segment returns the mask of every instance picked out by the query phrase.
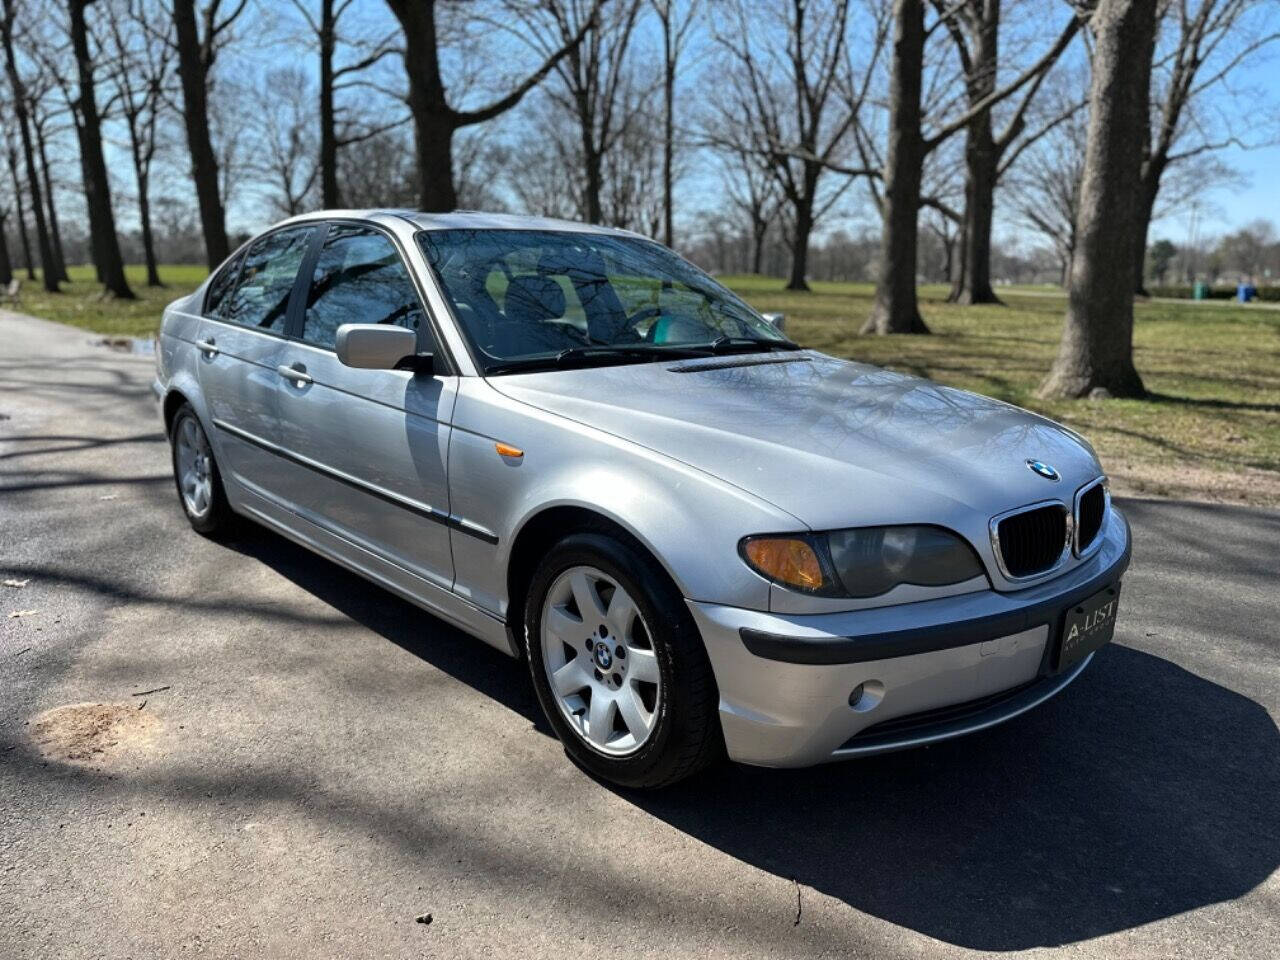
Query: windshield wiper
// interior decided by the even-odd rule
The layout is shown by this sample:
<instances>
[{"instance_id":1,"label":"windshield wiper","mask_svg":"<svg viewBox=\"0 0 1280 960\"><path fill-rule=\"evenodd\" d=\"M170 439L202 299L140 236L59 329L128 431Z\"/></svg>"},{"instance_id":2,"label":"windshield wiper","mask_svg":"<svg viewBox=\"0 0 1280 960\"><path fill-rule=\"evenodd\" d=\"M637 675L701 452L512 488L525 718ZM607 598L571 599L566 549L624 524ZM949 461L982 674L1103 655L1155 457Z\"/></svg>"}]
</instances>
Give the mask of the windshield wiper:
<instances>
[{"instance_id":1,"label":"windshield wiper","mask_svg":"<svg viewBox=\"0 0 1280 960\"><path fill-rule=\"evenodd\" d=\"M635 360L650 361L670 358L681 359L708 355L708 349L705 345L671 346L655 344L638 343L634 344L593 344L564 348L554 355L520 358L488 367L486 373L490 374L570 367L582 365L597 361L609 362Z\"/></svg>"}]
</instances>

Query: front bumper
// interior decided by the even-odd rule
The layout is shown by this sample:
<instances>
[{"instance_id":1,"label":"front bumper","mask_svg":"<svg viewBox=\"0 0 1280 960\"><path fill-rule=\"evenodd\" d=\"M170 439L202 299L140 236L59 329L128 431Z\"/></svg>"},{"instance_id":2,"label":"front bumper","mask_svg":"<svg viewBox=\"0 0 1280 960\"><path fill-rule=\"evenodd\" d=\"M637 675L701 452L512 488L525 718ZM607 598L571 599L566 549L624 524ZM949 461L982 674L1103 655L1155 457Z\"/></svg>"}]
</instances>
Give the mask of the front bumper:
<instances>
[{"instance_id":1,"label":"front bumper","mask_svg":"<svg viewBox=\"0 0 1280 960\"><path fill-rule=\"evenodd\" d=\"M720 691L720 715L729 756L740 762L777 767L804 766L840 758L888 751L953 737L1004 721L1044 701L1068 685L1088 664L1090 657L1060 673L1053 673L1053 649L1064 610L1119 580L1130 562L1131 536L1125 517L1112 507L1099 550L1088 561L1061 577L1017 592L984 591L910 604L823 615L783 615L690 601L689 606L703 636ZM861 687L861 696L851 705L851 693Z\"/></svg>"}]
</instances>

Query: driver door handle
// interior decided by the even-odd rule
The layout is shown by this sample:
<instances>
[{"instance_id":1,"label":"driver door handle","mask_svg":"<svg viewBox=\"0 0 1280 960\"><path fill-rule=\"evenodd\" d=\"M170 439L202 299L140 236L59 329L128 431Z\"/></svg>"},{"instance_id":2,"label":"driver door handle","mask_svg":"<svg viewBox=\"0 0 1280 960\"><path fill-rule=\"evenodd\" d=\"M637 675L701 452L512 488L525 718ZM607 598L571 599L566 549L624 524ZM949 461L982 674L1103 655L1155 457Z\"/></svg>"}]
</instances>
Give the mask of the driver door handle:
<instances>
[{"instance_id":1,"label":"driver door handle","mask_svg":"<svg viewBox=\"0 0 1280 960\"><path fill-rule=\"evenodd\" d=\"M313 382L313 378L305 372L305 367L299 363L292 366L280 364L276 369L281 376L296 383L303 384L308 384Z\"/></svg>"}]
</instances>

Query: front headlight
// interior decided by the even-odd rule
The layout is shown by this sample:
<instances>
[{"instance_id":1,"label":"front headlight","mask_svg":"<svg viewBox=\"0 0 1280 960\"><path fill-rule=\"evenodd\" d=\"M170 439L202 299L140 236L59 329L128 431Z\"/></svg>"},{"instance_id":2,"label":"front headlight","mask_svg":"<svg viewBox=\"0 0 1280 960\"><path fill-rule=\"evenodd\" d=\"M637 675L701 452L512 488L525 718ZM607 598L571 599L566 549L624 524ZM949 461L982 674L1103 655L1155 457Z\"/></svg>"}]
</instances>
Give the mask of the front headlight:
<instances>
[{"instance_id":1,"label":"front headlight","mask_svg":"<svg viewBox=\"0 0 1280 960\"><path fill-rule=\"evenodd\" d=\"M881 595L902 584L941 586L963 582L983 574L983 567L972 547L959 536L939 527L915 525L856 528L817 534L747 537L741 542L740 551L747 564L763 576L786 587L818 596L865 598Z\"/></svg>"}]
</instances>

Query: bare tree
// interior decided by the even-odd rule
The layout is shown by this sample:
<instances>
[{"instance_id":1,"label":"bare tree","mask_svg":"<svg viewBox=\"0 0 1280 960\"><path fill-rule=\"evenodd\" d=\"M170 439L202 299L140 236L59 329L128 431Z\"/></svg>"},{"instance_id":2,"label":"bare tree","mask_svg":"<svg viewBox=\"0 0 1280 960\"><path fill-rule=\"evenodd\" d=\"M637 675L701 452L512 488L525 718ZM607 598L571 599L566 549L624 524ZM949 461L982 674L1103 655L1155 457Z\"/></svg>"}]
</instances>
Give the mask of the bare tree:
<instances>
[{"instance_id":1,"label":"bare tree","mask_svg":"<svg viewBox=\"0 0 1280 960\"><path fill-rule=\"evenodd\" d=\"M674 208L673 195L675 174L674 170L675 138L675 90L680 60L684 53L700 10L699 0L686 0L683 11L679 9L678 0L650 0L659 20L663 41L663 242L668 246L674 245Z\"/></svg>"},{"instance_id":2,"label":"bare tree","mask_svg":"<svg viewBox=\"0 0 1280 960\"><path fill-rule=\"evenodd\" d=\"M53 267L60 282L68 282L70 278L67 272L55 197L55 186L49 154L48 144L59 132L58 120L61 112L50 108L47 102L49 90L48 76L45 69L40 69L28 84L29 106L31 123L47 209ZM70 99L65 112L70 112Z\"/></svg>"},{"instance_id":3,"label":"bare tree","mask_svg":"<svg viewBox=\"0 0 1280 960\"><path fill-rule=\"evenodd\" d=\"M544 59L549 60L558 49L568 50L553 69L560 83L547 87L548 98L576 125L577 141L574 151L581 172L580 215L591 223L603 223L605 218L602 199L605 159L623 136L627 119L621 107L628 76L626 69L627 56L643 0L615 0L601 12L593 0L543 0L535 8L518 2L509 6L506 14L518 17L518 34L525 38ZM580 43L571 44L576 36L583 36Z\"/></svg>"},{"instance_id":4,"label":"bare tree","mask_svg":"<svg viewBox=\"0 0 1280 960\"><path fill-rule=\"evenodd\" d=\"M651 84L630 80L625 83L619 103L626 117L616 142L604 156L603 173L603 221L609 225L632 230L650 236L659 236L664 222L664 196L662 189L665 153L650 132L660 124L660 116L648 106L651 100Z\"/></svg>"},{"instance_id":5,"label":"bare tree","mask_svg":"<svg viewBox=\"0 0 1280 960\"><path fill-rule=\"evenodd\" d=\"M14 44L14 35L16 0L3 0L3 15L0 19L0 40L4 48L6 67L12 93L12 103L19 130L27 175L28 187L36 228L44 289L52 293L59 293L59 283L46 223L42 189L36 165L31 133L28 101L24 83L19 72ZM28 255L28 268L31 272L31 261Z\"/></svg>"},{"instance_id":6,"label":"bare tree","mask_svg":"<svg viewBox=\"0 0 1280 960\"><path fill-rule=\"evenodd\" d=\"M313 205L314 190L320 171L315 122L311 108L313 101L307 75L298 68L283 68L267 73L265 87L256 95L258 136L252 169L269 185L271 201L282 216L295 216Z\"/></svg>"},{"instance_id":7,"label":"bare tree","mask_svg":"<svg viewBox=\"0 0 1280 960\"><path fill-rule=\"evenodd\" d=\"M1074 14L1044 55L1003 88L994 89L976 102L971 99L963 113L926 135L922 121L921 94L926 38L923 0L894 0L894 34L890 76L889 136L883 174L882 241L875 300L863 333L928 333L928 329L919 313L916 291L918 220L923 167L926 157L955 134L967 128L975 117L1038 80L1062 53L1080 27Z\"/></svg>"},{"instance_id":8,"label":"bare tree","mask_svg":"<svg viewBox=\"0 0 1280 960\"><path fill-rule=\"evenodd\" d=\"M107 170L102 146L101 119L97 103L94 64L85 16L87 7L95 0L68 0L69 31L77 68L78 88L75 117L84 174L84 184L90 230L93 241L94 257L105 291L118 298L127 299L136 298L125 277L123 260L116 231Z\"/></svg>"},{"instance_id":9,"label":"bare tree","mask_svg":"<svg viewBox=\"0 0 1280 960\"><path fill-rule=\"evenodd\" d=\"M33 281L36 279L35 264L32 254L26 220L22 188L20 180L18 152L16 147L11 146L8 151L6 157L12 185L16 218L21 248L28 279ZM12 138L7 136L8 142L13 143Z\"/></svg>"},{"instance_id":10,"label":"bare tree","mask_svg":"<svg viewBox=\"0 0 1280 960\"><path fill-rule=\"evenodd\" d=\"M353 144L338 154L338 177L342 185L342 201L354 207L399 206L411 207L418 199L416 184L416 168L413 158L412 144L404 131L394 130L384 132Z\"/></svg>"},{"instance_id":11,"label":"bare tree","mask_svg":"<svg viewBox=\"0 0 1280 960\"><path fill-rule=\"evenodd\" d=\"M1088 134L1080 192L1080 207L1063 337L1055 362L1040 390L1042 396L1078 397L1093 394L1140 397L1145 391L1132 359L1134 257L1140 256L1135 238L1142 232L1142 175L1143 145L1149 126L1149 98L1158 0L1101 0L1089 23L1095 40Z\"/></svg>"},{"instance_id":12,"label":"bare tree","mask_svg":"<svg viewBox=\"0 0 1280 960\"><path fill-rule=\"evenodd\" d=\"M392 37L355 41L342 35L341 20L352 8L354 0L319 0L318 14L303 0L289 0L302 17L314 37L319 59L318 106L319 136L319 174L322 206L330 209L340 207L342 202L338 173L338 153L342 148L375 136L404 122L403 117L380 123L343 123L342 109L337 102L337 94L352 85L352 78L371 67L387 56L402 52L392 41ZM363 55L347 63L336 64L337 49L344 43L357 47Z\"/></svg>"},{"instance_id":13,"label":"bare tree","mask_svg":"<svg viewBox=\"0 0 1280 960\"><path fill-rule=\"evenodd\" d=\"M221 15L222 0L208 0L197 19L195 0L172 0L174 32L183 99L183 111L191 160L192 174L199 206L208 264L211 270L227 258L230 252L226 230L224 202L219 182L219 166L211 135L209 97L212 72L219 51L226 38L228 29L246 8L248 0L238 0L226 15Z\"/></svg>"},{"instance_id":14,"label":"bare tree","mask_svg":"<svg viewBox=\"0 0 1280 960\"><path fill-rule=\"evenodd\" d=\"M965 130L965 192L963 234L961 244L963 262L948 299L964 304L1000 302L991 286L991 240L995 190L1003 157L1021 136L1024 144L1060 121L1061 111L1028 135L1027 127L1028 112L1057 56L1041 61L1043 70L1027 84L1009 120L1000 133L994 131L993 107L986 102L996 90L1000 62L999 37L1002 14L1001 0L964 0L950 5L944 0L931 0L952 39L963 71L968 106L973 111ZM1079 20L1072 20L1067 29L1073 35L1079 27ZM1068 112L1076 110L1074 103L1065 107Z\"/></svg>"},{"instance_id":15,"label":"bare tree","mask_svg":"<svg viewBox=\"0 0 1280 960\"><path fill-rule=\"evenodd\" d=\"M761 12L744 0L739 0L714 31L715 42L728 60L728 76L724 78L724 89L710 99L718 115L709 138L712 145L735 152L745 143L766 161L788 206L792 260L787 290L809 290L806 278L810 237L816 224L838 199L840 190L820 192L823 172L837 159L856 116L859 103L842 103L840 89L852 89L846 39L850 0L827 0L823 3L789 0L770 10L777 11L778 21L766 32L756 28ZM874 64L883 36L882 31L875 41L870 61ZM775 36L785 37L785 46L774 41Z\"/></svg>"},{"instance_id":16,"label":"bare tree","mask_svg":"<svg viewBox=\"0 0 1280 960\"><path fill-rule=\"evenodd\" d=\"M722 178L728 203L744 222L751 240L750 273L759 274L763 271L764 250L770 227L777 221L781 199L777 181L760 156L748 150L725 152L722 170Z\"/></svg>"},{"instance_id":17,"label":"bare tree","mask_svg":"<svg viewBox=\"0 0 1280 960\"><path fill-rule=\"evenodd\" d=\"M0 205L0 285L6 286L13 280L13 269L8 247L6 228L6 221L10 213L9 208Z\"/></svg>"},{"instance_id":18,"label":"bare tree","mask_svg":"<svg viewBox=\"0 0 1280 960\"><path fill-rule=\"evenodd\" d=\"M1071 263L1076 247L1076 226L1079 216L1080 189L1087 139L1087 116L1077 113L1067 122L1054 129L1024 154L1019 163L1005 179L1018 218L1049 240L1060 264L1060 282L1065 289L1069 281Z\"/></svg>"},{"instance_id":19,"label":"bare tree","mask_svg":"<svg viewBox=\"0 0 1280 960\"><path fill-rule=\"evenodd\" d=\"M127 132L136 188L140 229L148 287L163 287L159 274L151 208L151 176L158 145L159 128L168 86L173 76L173 45L171 25L159 16L152 0L116 0L106 19L110 77L114 88L114 97Z\"/></svg>"},{"instance_id":20,"label":"bare tree","mask_svg":"<svg viewBox=\"0 0 1280 960\"><path fill-rule=\"evenodd\" d=\"M461 110L450 103L441 68L437 10L441 0L386 0L405 33L403 59L408 85L407 100L414 122L420 209L431 211L448 211L458 206L453 161L453 139L458 130L493 119L515 107L527 93L539 84L569 52L577 48L595 22L602 0L594 0L591 15L586 18L580 30L546 58L539 67L503 95L478 108Z\"/></svg>"},{"instance_id":21,"label":"bare tree","mask_svg":"<svg viewBox=\"0 0 1280 960\"><path fill-rule=\"evenodd\" d=\"M1153 112L1144 150L1141 184L1140 232L1134 239L1137 254L1133 274L1135 292L1144 293L1143 264L1149 229L1164 176L1170 168L1232 145L1245 147L1268 141L1277 134L1273 124L1244 133L1241 121L1230 119L1231 109L1201 109L1209 98L1226 93L1231 98L1229 83L1235 71L1280 40L1274 5L1248 0L1181 0L1162 4L1163 15L1153 80ZM1248 114L1253 125L1259 114L1257 103L1240 97L1241 114Z\"/></svg>"}]
</instances>

